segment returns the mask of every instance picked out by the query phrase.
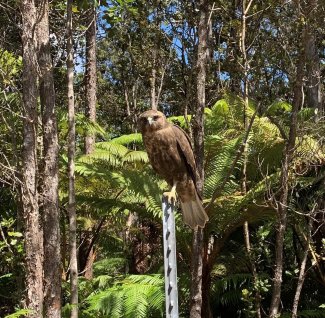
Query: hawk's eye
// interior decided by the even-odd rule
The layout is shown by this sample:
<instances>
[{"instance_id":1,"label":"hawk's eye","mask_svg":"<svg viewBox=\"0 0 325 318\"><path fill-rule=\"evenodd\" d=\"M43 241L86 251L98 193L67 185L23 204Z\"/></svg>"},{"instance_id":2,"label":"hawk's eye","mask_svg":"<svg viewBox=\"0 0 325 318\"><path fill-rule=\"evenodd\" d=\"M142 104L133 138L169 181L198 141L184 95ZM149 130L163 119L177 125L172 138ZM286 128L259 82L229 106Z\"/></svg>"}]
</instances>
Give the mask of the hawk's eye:
<instances>
[{"instance_id":1,"label":"hawk's eye","mask_svg":"<svg viewBox=\"0 0 325 318\"><path fill-rule=\"evenodd\" d=\"M159 117L160 116L156 115L152 118L155 120L159 119Z\"/></svg>"}]
</instances>

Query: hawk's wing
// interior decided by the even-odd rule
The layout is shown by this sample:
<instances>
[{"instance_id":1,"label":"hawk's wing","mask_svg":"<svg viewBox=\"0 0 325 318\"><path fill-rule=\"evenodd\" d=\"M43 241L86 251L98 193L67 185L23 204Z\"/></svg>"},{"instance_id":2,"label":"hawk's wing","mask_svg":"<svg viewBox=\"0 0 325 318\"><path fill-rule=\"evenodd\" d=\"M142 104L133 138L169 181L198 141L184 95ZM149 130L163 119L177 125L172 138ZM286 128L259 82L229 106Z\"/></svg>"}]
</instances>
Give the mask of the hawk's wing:
<instances>
[{"instance_id":1,"label":"hawk's wing","mask_svg":"<svg viewBox=\"0 0 325 318\"><path fill-rule=\"evenodd\" d=\"M196 172L197 174L195 160L192 147L191 142L189 137L184 130L179 127L173 124L172 128L177 142L177 147L180 155L184 161L186 165L187 170L193 181L196 188L196 179L197 181Z\"/></svg>"}]
</instances>

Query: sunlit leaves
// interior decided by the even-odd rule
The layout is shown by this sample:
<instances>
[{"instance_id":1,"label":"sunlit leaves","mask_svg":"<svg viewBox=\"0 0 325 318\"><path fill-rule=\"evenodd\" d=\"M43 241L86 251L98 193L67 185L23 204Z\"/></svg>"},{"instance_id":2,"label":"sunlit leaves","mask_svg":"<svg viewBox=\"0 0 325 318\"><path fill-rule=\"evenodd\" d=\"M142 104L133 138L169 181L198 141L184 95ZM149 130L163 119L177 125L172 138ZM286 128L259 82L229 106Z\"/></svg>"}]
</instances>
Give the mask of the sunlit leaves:
<instances>
[{"instance_id":1,"label":"sunlit leaves","mask_svg":"<svg viewBox=\"0 0 325 318\"><path fill-rule=\"evenodd\" d=\"M0 49L0 86L1 90L11 85L17 76L18 76L22 69L22 59L20 56L18 57L15 56L11 53L5 50Z\"/></svg>"},{"instance_id":2,"label":"sunlit leaves","mask_svg":"<svg viewBox=\"0 0 325 318\"><path fill-rule=\"evenodd\" d=\"M120 281L116 281L113 286L89 297L87 301L90 305L89 311L100 313L106 317L118 318L122 316L131 318L136 317L142 318L151 317L163 317L164 287L162 275L131 275Z\"/></svg>"}]
</instances>

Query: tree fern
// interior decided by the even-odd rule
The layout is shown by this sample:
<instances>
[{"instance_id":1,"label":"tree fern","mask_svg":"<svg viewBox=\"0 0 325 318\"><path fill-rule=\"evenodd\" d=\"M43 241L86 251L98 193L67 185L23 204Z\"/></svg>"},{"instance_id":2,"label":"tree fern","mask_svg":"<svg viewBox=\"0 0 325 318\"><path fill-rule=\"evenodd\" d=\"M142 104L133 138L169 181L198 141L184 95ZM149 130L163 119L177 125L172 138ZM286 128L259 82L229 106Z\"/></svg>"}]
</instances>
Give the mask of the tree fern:
<instances>
[{"instance_id":1,"label":"tree fern","mask_svg":"<svg viewBox=\"0 0 325 318\"><path fill-rule=\"evenodd\" d=\"M291 105L285 101L279 100L281 101L276 101L272 103L269 107L267 111L268 114L273 116L282 115L287 112L287 113L291 112L292 108L292 105Z\"/></svg>"},{"instance_id":2,"label":"tree fern","mask_svg":"<svg viewBox=\"0 0 325 318\"><path fill-rule=\"evenodd\" d=\"M245 273L235 274L229 275L223 278L213 279L211 289L211 294L212 298L215 303L219 302L221 305L228 306L234 306L239 307L239 305L242 301L242 289L249 286L252 280L252 275Z\"/></svg>"},{"instance_id":3,"label":"tree fern","mask_svg":"<svg viewBox=\"0 0 325 318\"><path fill-rule=\"evenodd\" d=\"M249 221L250 223L254 223L270 217L274 217L275 210L266 204L264 196L269 187L275 187L279 177L279 173L276 173L271 176L268 176L257 184L244 195L236 193L229 195L222 195L216 200L211 209L209 227L211 231L216 231L222 233L232 228L234 230L243 225L244 221Z\"/></svg>"},{"instance_id":4,"label":"tree fern","mask_svg":"<svg viewBox=\"0 0 325 318\"><path fill-rule=\"evenodd\" d=\"M111 275L116 275L119 273L121 273L125 265L125 258L121 257L112 257L108 258L105 258L98 261L94 263L94 273L96 277L100 276Z\"/></svg>"},{"instance_id":5,"label":"tree fern","mask_svg":"<svg viewBox=\"0 0 325 318\"><path fill-rule=\"evenodd\" d=\"M108 137L104 129L96 122L90 121L85 115L81 113L77 113L76 116L76 131L78 134L83 136L89 134L93 134L98 135L104 138ZM66 136L68 132L68 117L67 113L62 111L58 113L58 129L62 137Z\"/></svg>"},{"instance_id":6,"label":"tree fern","mask_svg":"<svg viewBox=\"0 0 325 318\"><path fill-rule=\"evenodd\" d=\"M89 307L88 312L101 313L101 317L123 317L127 318L140 317L163 317L164 293L163 277L159 275L131 275L118 282L113 286L96 294L89 296L87 300Z\"/></svg>"},{"instance_id":7,"label":"tree fern","mask_svg":"<svg viewBox=\"0 0 325 318\"><path fill-rule=\"evenodd\" d=\"M205 183L204 194L206 198L211 197L215 189L219 187L226 177L228 173L230 167L236 155L236 151L239 147L240 143L240 138L236 138L225 143L221 137L215 135L213 136L209 136L206 143L206 156L205 179ZM233 180L233 176L231 180L225 185L224 193L230 194L239 186ZM238 165L241 163L239 161Z\"/></svg>"}]
</instances>

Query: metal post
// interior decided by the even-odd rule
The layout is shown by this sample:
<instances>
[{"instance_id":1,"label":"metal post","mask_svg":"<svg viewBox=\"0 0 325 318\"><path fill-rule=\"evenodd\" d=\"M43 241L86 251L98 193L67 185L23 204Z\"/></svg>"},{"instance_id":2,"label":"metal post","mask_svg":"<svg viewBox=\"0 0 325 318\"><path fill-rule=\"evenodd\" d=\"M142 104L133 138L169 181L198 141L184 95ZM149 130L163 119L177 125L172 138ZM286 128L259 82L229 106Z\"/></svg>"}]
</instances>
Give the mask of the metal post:
<instances>
[{"instance_id":1,"label":"metal post","mask_svg":"<svg viewBox=\"0 0 325 318\"><path fill-rule=\"evenodd\" d=\"M175 223L174 207L175 208L174 204L169 204L167 198L163 196L162 200L163 218L163 233L164 255L165 282L166 313L166 318L179 318L178 303L177 273L176 246Z\"/></svg>"}]
</instances>

